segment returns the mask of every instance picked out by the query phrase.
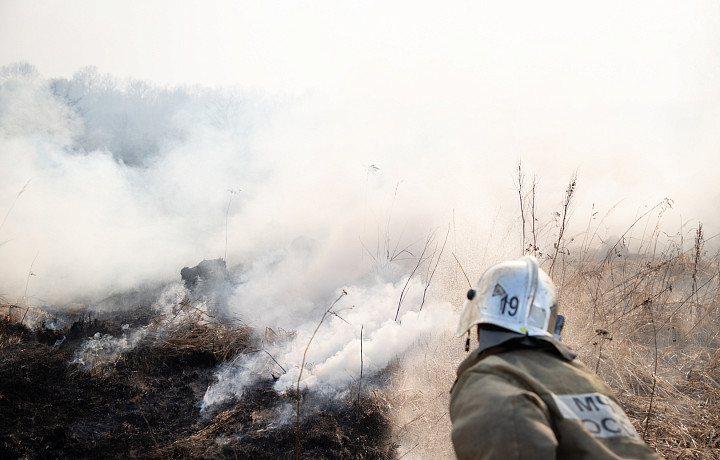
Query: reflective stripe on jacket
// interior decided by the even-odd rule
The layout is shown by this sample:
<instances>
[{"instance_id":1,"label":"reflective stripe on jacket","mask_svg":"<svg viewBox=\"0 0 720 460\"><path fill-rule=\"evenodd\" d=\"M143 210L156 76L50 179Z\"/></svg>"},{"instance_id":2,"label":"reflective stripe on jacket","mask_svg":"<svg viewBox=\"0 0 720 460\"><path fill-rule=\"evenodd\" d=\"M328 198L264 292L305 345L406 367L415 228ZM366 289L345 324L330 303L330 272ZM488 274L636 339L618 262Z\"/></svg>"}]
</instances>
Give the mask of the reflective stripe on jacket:
<instances>
[{"instance_id":1,"label":"reflective stripe on jacket","mask_svg":"<svg viewBox=\"0 0 720 460\"><path fill-rule=\"evenodd\" d=\"M451 392L450 415L453 424L452 439L457 457L461 459L655 459L662 458L642 441L607 384L578 360L567 361L554 351L522 347L482 353L474 352L458 367L458 377Z\"/></svg>"}]
</instances>

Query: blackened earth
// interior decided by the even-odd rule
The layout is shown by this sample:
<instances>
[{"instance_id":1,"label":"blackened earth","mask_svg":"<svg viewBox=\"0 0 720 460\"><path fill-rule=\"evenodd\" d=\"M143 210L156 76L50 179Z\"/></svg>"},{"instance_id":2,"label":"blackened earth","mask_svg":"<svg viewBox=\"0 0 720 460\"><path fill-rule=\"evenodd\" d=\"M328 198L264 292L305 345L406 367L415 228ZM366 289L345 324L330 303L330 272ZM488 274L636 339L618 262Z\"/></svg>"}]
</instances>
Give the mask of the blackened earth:
<instances>
[{"instance_id":1,"label":"blackened earth","mask_svg":"<svg viewBox=\"0 0 720 460\"><path fill-rule=\"evenodd\" d=\"M295 409L297 393L280 394L272 389L272 376L246 392L242 399L231 402L209 414L201 415L198 404L209 385L213 383L217 365L245 351L237 345L239 338L250 347L251 331L237 330L218 334L206 325L194 325L198 330L185 331L180 338L146 342L108 364L92 370L71 362L82 341L98 332L120 336L120 324L129 323L126 312L124 318L102 319L80 318L64 330L51 330L41 327L31 330L12 321L2 320L0 328L0 458L163 458L295 458L297 447L301 458L323 459L350 458L386 459L396 457L396 447L391 440L387 404L373 392L326 404L301 417L299 444L296 440ZM137 311L132 314L135 325L151 322L151 315ZM291 415L284 423L269 423L279 409ZM225 347L227 340L236 340L236 347ZM303 394L303 404L312 399L312 395Z\"/></svg>"}]
</instances>

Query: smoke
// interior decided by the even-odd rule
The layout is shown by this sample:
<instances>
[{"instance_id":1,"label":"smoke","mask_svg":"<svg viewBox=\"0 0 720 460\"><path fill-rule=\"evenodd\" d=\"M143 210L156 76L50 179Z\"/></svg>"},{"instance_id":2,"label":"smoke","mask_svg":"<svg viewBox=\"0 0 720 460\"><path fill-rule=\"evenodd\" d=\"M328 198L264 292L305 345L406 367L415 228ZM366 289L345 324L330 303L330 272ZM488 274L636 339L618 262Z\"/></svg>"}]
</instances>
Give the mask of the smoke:
<instances>
[{"instance_id":1,"label":"smoke","mask_svg":"<svg viewBox=\"0 0 720 460\"><path fill-rule=\"evenodd\" d=\"M280 391L296 384L304 350L307 366L300 385L320 390L332 380L336 392L359 379L360 335L363 330L363 364L368 373L382 369L434 329L449 327L465 281L450 253L455 253L473 283L487 264L519 253L520 235L514 172L520 157L528 174L538 174L538 217L550 223L542 229L549 240L555 231L550 216L557 209L570 175L577 170L579 179L570 235L584 231L588 221L600 236L622 233L629 222L667 196L675 199L675 208L701 219L711 235L715 210L705 212L704 201L685 198L692 194L712 196L707 182L672 190L673 179L688 169L665 155L665 170L638 153L616 148L628 135L603 140L595 124L628 132L631 113L614 120L608 107L593 105L595 125L563 109L547 120L536 100L519 113L483 92L462 94L449 86L440 96L425 75L409 86L391 77L378 95L348 92L337 87L295 95L197 87L166 88L135 80L119 80L87 67L70 78L44 79L29 63L3 67L0 91L0 190L3 218L0 228L0 295L12 301L59 306L77 302L93 307L130 288L178 280L180 268L208 259L224 258L237 283L225 298L227 313L259 329L296 331L287 341L267 344L265 351L226 368L204 400L207 406L244 390L260 367L276 374ZM428 267L437 259L447 231L447 246L422 313L418 311L429 279ZM310 338L324 311L342 288L348 291L309 346ZM634 123L643 140L668 124ZM560 131L552 123L562 123L567 146L548 141ZM525 126L525 138L512 136L505 124ZM668 211L670 232L687 231ZM407 282L427 243L428 250L415 277ZM592 141L593 155L580 155L585 138ZM688 165L701 178L710 169ZM712 138L705 137L702 146L713 146ZM393 321L401 298L399 322ZM268 352L278 361L268 364Z\"/></svg>"},{"instance_id":2,"label":"smoke","mask_svg":"<svg viewBox=\"0 0 720 460\"><path fill-rule=\"evenodd\" d=\"M124 354L133 351L145 340L156 343L161 341L186 324L193 324L209 314L207 303L201 300L194 305L192 309L184 308L184 300L188 299L191 292L181 283L171 283L160 292L152 306L159 315L147 325L132 329L128 323L121 326L121 334L117 337L111 334L98 332L91 337L85 339L75 352L74 357L70 364L77 364L86 369L91 370L116 361ZM47 319L43 324L49 328Z\"/></svg>"},{"instance_id":3,"label":"smoke","mask_svg":"<svg viewBox=\"0 0 720 460\"><path fill-rule=\"evenodd\" d=\"M709 235L713 235L717 212L706 205L715 194L707 165L717 144L715 136L701 131L719 115L712 105L688 105L693 95L657 98L654 108L644 104L662 91L637 93L633 109L617 112L622 96L616 95L602 102L582 92L572 104L554 104L538 85L518 87L539 90L521 109L479 84L473 91L460 73L459 82L436 91L438 81L451 81L447 70L437 69L435 76L420 72L410 86L400 77L412 68L393 74L354 74L347 86L295 95L197 87L167 88L135 80L119 80L87 67L69 79L43 79L30 64L3 67L0 100L2 225L0 229L0 256L4 258L2 295L12 300L28 297L36 304L57 304L103 297L139 284L176 278L178 268L223 256L230 266L242 264L253 270L243 296L265 306L278 290L292 296L298 290L313 304L334 289L352 282L371 266L380 246L420 246L427 233L453 221L453 247L466 253L474 252L479 238L511 228L511 235L519 242L513 172L519 159L539 181L538 216L551 216L558 207L569 176L576 170L579 178L571 234L581 233L593 212L604 218L599 233L621 235L628 222L666 197L674 199L676 212L664 216L670 233L688 230L680 226L702 220ZM679 123L681 117L699 119L699 124ZM693 153L686 159L678 159L685 149Z\"/></svg>"},{"instance_id":4,"label":"smoke","mask_svg":"<svg viewBox=\"0 0 720 460\"><path fill-rule=\"evenodd\" d=\"M147 329L137 329L131 332L128 324L122 326L122 335L119 337L115 337L110 334L104 334L97 332L93 337L88 339L83 342L79 350L77 350L73 359L70 364L77 364L91 369L102 364L113 362L124 353L133 350L147 334Z\"/></svg>"},{"instance_id":5,"label":"smoke","mask_svg":"<svg viewBox=\"0 0 720 460\"><path fill-rule=\"evenodd\" d=\"M270 96L191 88L168 90L133 81L120 82L91 68L80 71L71 79L42 79L29 64L5 67L0 95L2 195L8 198L0 249L4 297L36 305L62 306L79 302L90 308L118 308L111 300L125 290L177 280L181 268L209 258L225 257L236 284L223 299L224 312L261 330L286 331L287 337L268 341L261 352L247 354L218 371L217 381L204 396L203 409L243 394L245 388L270 375L278 377L274 388L282 392L296 385L304 355L302 386L328 396L340 396L355 384L403 356L419 339L454 322L453 307L431 294L430 268L439 261L451 214L440 196L427 195L435 163L414 170L406 169L407 152L397 158L368 153L367 146L342 145L341 139L348 126L330 124L312 128L318 108L337 110L326 100L318 107L305 98L276 99ZM99 334L86 340L72 362L89 367L113 361L148 337L162 335L169 326L159 323L117 335ZM165 312L189 291L179 283L170 283L158 296L154 307ZM349 293L335 305L311 343L312 334L333 298L343 289Z\"/></svg>"},{"instance_id":6,"label":"smoke","mask_svg":"<svg viewBox=\"0 0 720 460\"><path fill-rule=\"evenodd\" d=\"M220 93L166 91L132 83L123 85L89 70L80 72L71 80L45 80L5 68L0 103L2 186L5 219L0 229L2 258L13 263L3 263L3 294L10 299L26 296L36 299L33 303L66 303L79 297L98 298L143 282L169 279L183 266L210 256L221 256L225 240L224 213L228 199L227 188L242 183L252 194L255 170L243 155L252 135L243 136L240 104ZM30 270L35 276L27 282Z\"/></svg>"},{"instance_id":7,"label":"smoke","mask_svg":"<svg viewBox=\"0 0 720 460\"><path fill-rule=\"evenodd\" d=\"M156 307L166 312L189 292L180 283L180 269L211 259L225 258L233 283L222 296L223 314L254 326L263 339L257 350L221 367L201 403L203 410L244 394L254 383L273 375L278 392L296 386L303 362L300 386L330 399L372 382L368 377L400 359L407 369L401 393L413 401L399 412L398 423L436 425L443 416L454 354L447 350L468 278L474 284L487 265L521 253L521 228L515 178L519 159L529 180L537 176L537 218L544 248L551 247L558 230L554 218L571 175L579 176L566 237L578 243L586 232L597 235L593 242L617 240L640 215L654 209L629 235L641 241L659 224L664 232L688 236L701 220L711 248L720 223L713 165L720 145L716 4L610 3L599 9L569 2L461 4L439 10L431 3L324 4L322 10L287 3L252 6L236 2L216 9L199 3L161 10L164 27L158 27L159 2L146 9L146 2L75 7L49 1L43 11L14 4L2 17L0 45L0 62L32 58L51 75L43 76L30 64L13 64L0 68L0 298L14 303L62 308L78 304L93 308L116 308L119 294L152 286L167 286L161 293L152 292ZM147 328L89 338L75 359L88 365L110 361L147 338ZM447 439L420 429L401 436L407 452L422 440ZM23 39L25 32L43 30L45 40ZM429 385L438 390L429 406L423 388ZM320 324L323 315L343 290L347 292ZM652 208L668 197L674 205ZM82 65L95 63L113 75ZM213 87L185 85L189 82L209 82ZM148 81L116 77L131 73ZM63 41L69 29L77 43Z\"/></svg>"},{"instance_id":8,"label":"smoke","mask_svg":"<svg viewBox=\"0 0 720 460\"><path fill-rule=\"evenodd\" d=\"M363 384L360 379L362 371L366 378L382 370L394 361L400 361L422 338L452 327L456 319L454 309L449 303L434 300L419 311L425 286L414 278L406 287L405 282L391 283L374 277L363 284L344 287L339 301L332 305L331 313L321 325L322 311L314 318L291 317L284 322L286 327L292 327L292 334L279 338L274 330L262 353L244 355L218 372L217 381L206 391L202 406L203 411L234 397L241 397L246 389L271 374L276 377L275 389L282 392L297 386L300 377L300 386L332 398L341 396ZM403 289L407 289L408 295L399 301ZM397 321L393 320L399 304L400 310ZM294 310L290 307L282 310L284 315ZM300 370L304 360L302 377Z\"/></svg>"}]
</instances>

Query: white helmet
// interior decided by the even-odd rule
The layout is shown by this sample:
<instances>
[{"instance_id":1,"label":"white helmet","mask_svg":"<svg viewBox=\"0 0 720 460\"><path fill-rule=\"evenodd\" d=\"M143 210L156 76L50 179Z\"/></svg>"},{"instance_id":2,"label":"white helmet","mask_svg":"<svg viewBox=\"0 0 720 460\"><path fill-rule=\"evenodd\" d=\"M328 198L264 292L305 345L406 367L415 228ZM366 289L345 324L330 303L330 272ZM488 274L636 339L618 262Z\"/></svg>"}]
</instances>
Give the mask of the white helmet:
<instances>
[{"instance_id":1,"label":"white helmet","mask_svg":"<svg viewBox=\"0 0 720 460\"><path fill-rule=\"evenodd\" d=\"M557 302L555 285L547 274L540 268L536 259L531 256L525 256L517 260L502 262L491 267L482 275L475 290L470 290L462 311L457 332L458 338L466 333L474 324L492 324L523 335L542 336L551 336L556 332L557 312Z\"/></svg>"}]
</instances>

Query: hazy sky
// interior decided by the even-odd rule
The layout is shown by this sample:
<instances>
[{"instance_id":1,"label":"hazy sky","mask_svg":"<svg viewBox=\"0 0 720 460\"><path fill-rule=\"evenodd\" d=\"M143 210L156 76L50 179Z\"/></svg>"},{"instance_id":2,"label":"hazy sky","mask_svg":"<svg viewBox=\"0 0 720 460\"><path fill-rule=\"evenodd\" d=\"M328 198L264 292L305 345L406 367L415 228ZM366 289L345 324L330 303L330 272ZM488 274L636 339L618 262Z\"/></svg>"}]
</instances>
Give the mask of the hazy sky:
<instances>
[{"instance_id":1,"label":"hazy sky","mask_svg":"<svg viewBox=\"0 0 720 460\"><path fill-rule=\"evenodd\" d=\"M568 1L449 2L409 1L262 1L98 1L88 0L54 1L2 0L0 6L0 62L31 61L45 76L69 76L83 66L96 65L102 72L171 84L191 83L254 86L276 90L341 87L364 82L368 90L395 89L394 85L439 89L493 86L501 90L542 100L544 94L560 91L567 99L609 98L611 102L661 103L706 100L717 76L720 5L715 1L613 1L591 4Z\"/></svg>"},{"instance_id":2,"label":"hazy sky","mask_svg":"<svg viewBox=\"0 0 720 460\"><path fill-rule=\"evenodd\" d=\"M393 124L419 125L453 158L482 149L525 160L540 170L551 159L562 168L563 178L577 168L581 177L602 174L622 187L649 186L645 177L658 177L669 193L682 192L686 185L715 182L706 165L716 159L720 142L720 3L716 1L611 1L593 4L573 1L444 2L414 1L259 1L22 1L0 0L0 65L23 60L35 65L44 77L69 77L83 66L96 65L100 72L165 84L231 85L270 92L299 93L307 90L334 98L341 118L362 113L386 118ZM718 187L704 187L697 199L716 202Z\"/></svg>"}]
</instances>

